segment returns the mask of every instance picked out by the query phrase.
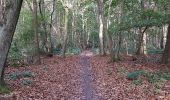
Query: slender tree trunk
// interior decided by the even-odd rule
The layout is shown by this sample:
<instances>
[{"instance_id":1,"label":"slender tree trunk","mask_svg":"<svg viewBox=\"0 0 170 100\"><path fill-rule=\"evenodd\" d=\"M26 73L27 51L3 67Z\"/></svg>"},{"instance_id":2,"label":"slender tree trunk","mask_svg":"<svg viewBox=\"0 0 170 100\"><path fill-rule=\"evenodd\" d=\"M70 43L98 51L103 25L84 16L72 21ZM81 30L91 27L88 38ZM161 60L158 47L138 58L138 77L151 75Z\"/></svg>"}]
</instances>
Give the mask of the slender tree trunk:
<instances>
[{"instance_id":1,"label":"slender tree trunk","mask_svg":"<svg viewBox=\"0 0 170 100\"><path fill-rule=\"evenodd\" d=\"M33 0L33 27L34 25L33 29L34 27L35 39L35 43L36 47L35 52L35 58L36 60L34 64L41 64L40 54L39 41L38 28L38 22L37 9L37 1L35 0Z\"/></svg>"},{"instance_id":2,"label":"slender tree trunk","mask_svg":"<svg viewBox=\"0 0 170 100\"><path fill-rule=\"evenodd\" d=\"M60 21L58 19L59 14L60 15L58 10L57 7L57 0L53 0L53 12L51 16L53 17L52 20L54 21L51 22L52 26L52 29L51 36L52 34L51 38L53 46L53 48L57 48L59 44L60 46L61 43L61 38L60 40L61 36L59 27L60 25Z\"/></svg>"},{"instance_id":3,"label":"slender tree trunk","mask_svg":"<svg viewBox=\"0 0 170 100\"><path fill-rule=\"evenodd\" d=\"M86 35L85 31L86 33L85 28L85 22L84 13L82 13L81 17L82 15L82 29L81 38L82 40L81 41L82 49L85 50L85 44L86 46L85 42L86 44L85 40L85 36L86 38L85 33Z\"/></svg>"},{"instance_id":4,"label":"slender tree trunk","mask_svg":"<svg viewBox=\"0 0 170 100\"><path fill-rule=\"evenodd\" d=\"M161 41L160 45L161 49L164 49L165 48L166 38L168 26L166 24L164 27L163 25L162 32L161 36L162 35L161 37Z\"/></svg>"},{"instance_id":5,"label":"slender tree trunk","mask_svg":"<svg viewBox=\"0 0 170 100\"><path fill-rule=\"evenodd\" d=\"M62 57L65 57L66 49L67 42L68 36L68 31L67 33L68 29L67 31L68 24L68 20L69 10L68 8L65 8L65 22L64 26L65 24L64 29L64 40L62 50Z\"/></svg>"},{"instance_id":6,"label":"slender tree trunk","mask_svg":"<svg viewBox=\"0 0 170 100\"><path fill-rule=\"evenodd\" d=\"M147 28L146 26L145 29L142 31L141 27L139 30L140 35L139 33L139 39L138 48L136 53L137 55L141 55L144 54L145 56L146 52L146 33L145 32Z\"/></svg>"},{"instance_id":7,"label":"slender tree trunk","mask_svg":"<svg viewBox=\"0 0 170 100\"><path fill-rule=\"evenodd\" d=\"M105 54L104 47L104 5L103 0L98 0L98 5L99 19L99 33L100 47L100 54L103 55Z\"/></svg>"},{"instance_id":8,"label":"slender tree trunk","mask_svg":"<svg viewBox=\"0 0 170 100\"><path fill-rule=\"evenodd\" d=\"M128 49L128 41L126 40L129 40L125 38L124 41L126 51L126 55L128 55L129 54Z\"/></svg>"},{"instance_id":9,"label":"slender tree trunk","mask_svg":"<svg viewBox=\"0 0 170 100\"><path fill-rule=\"evenodd\" d=\"M47 31L47 27L46 22L47 24L45 17L45 4L44 0L40 0L39 3L39 11L41 16L42 22L42 26L44 31L43 44L43 48L45 48L45 51L48 52L48 45L47 44L48 40L48 36L47 33L48 35Z\"/></svg>"},{"instance_id":10,"label":"slender tree trunk","mask_svg":"<svg viewBox=\"0 0 170 100\"><path fill-rule=\"evenodd\" d=\"M75 47L75 17L76 19L75 14L73 10L72 24L72 33L71 31L72 35L72 46Z\"/></svg>"},{"instance_id":11,"label":"slender tree trunk","mask_svg":"<svg viewBox=\"0 0 170 100\"><path fill-rule=\"evenodd\" d=\"M109 49L110 56L112 63L114 59L113 60L114 56L115 53L113 49L114 47L112 37L113 36L109 35L108 31L110 19L110 12L111 8L112 0L109 0L109 4L108 15L106 18L106 21L104 21L104 32L108 34L105 34L105 36L107 40L107 45Z\"/></svg>"},{"instance_id":12,"label":"slender tree trunk","mask_svg":"<svg viewBox=\"0 0 170 100\"><path fill-rule=\"evenodd\" d=\"M5 67L5 63L7 59L8 54L11 44L13 37L15 31L19 16L23 0L8 0L9 5L12 5L7 7L9 8L6 8L5 6L5 2L7 1L3 0L0 0L0 29L0 85L4 85L4 75Z\"/></svg>"},{"instance_id":13,"label":"slender tree trunk","mask_svg":"<svg viewBox=\"0 0 170 100\"><path fill-rule=\"evenodd\" d=\"M167 39L164 52L162 56L162 63L167 64L169 62L170 56L170 25L169 23L167 35Z\"/></svg>"}]
</instances>

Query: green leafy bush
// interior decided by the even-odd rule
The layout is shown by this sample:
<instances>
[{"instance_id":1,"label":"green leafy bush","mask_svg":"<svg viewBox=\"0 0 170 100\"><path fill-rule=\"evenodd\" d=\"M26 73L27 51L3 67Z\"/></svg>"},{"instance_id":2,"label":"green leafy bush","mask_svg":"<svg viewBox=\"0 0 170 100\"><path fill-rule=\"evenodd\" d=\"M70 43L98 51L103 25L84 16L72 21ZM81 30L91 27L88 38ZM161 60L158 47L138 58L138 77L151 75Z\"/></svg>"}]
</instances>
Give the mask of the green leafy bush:
<instances>
[{"instance_id":1,"label":"green leafy bush","mask_svg":"<svg viewBox=\"0 0 170 100\"><path fill-rule=\"evenodd\" d=\"M70 54L77 55L81 53L81 50L78 48L69 48L68 47L67 54Z\"/></svg>"},{"instance_id":2,"label":"green leafy bush","mask_svg":"<svg viewBox=\"0 0 170 100\"><path fill-rule=\"evenodd\" d=\"M22 72L14 72L9 74L8 78L12 80L15 80L21 78L31 77L35 77L35 74L33 72L29 71L26 71Z\"/></svg>"},{"instance_id":3,"label":"green leafy bush","mask_svg":"<svg viewBox=\"0 0 170 100\"><path fill-rule=\"evenodd\" d=\"M36 75L32 72L30 71L26 71L22 73L22 76L25 77L34 77Z\"/></svg>"},{"instance_id":4,"label":"green leafy bush","mask_svg":"<svg viewBox=\"0 0 170 100\"><path fill-rule=\"evenodd\" d=\"M18 47L16 42L13 42L10 49L9 53L8 58L12 60L18 60L22 58L22 55Z\"/></svg>"},{"instance_id":5,"label":"green leafy bush","mask_svg":"<svg viewBox=\"0 0 170 100\"><path fill-rule=\"evenodd\" d=\"M20 72L14 72L9 74L9 79L14 80L15 80L21 77L21 76Z\"/></svg>"},{"instance_id":6,"label":"green leafy bush","mask_svg":"<svg viewBox=\"0 0 170 100\"><path fill-rule=\"evenodd\" d=\"M139 71L135 71L127 74L127 79L132 80L137 80L141 74L142 75L145 74L145 71L141 70L137 70Z\"/></svg>"},{"instance_id":7,"label":"green leafy bush","mask_svg":"<svg viewBox=\"0 0 170 100\"><path fill-rule=\"evenodd\" d=\"M150 54L163 54L164 50L162 49L155 49L153 50L148 50L147 53Z\"/></svg>"},{"instance_id":8,"label":"green leafy bush","mask_svg":"<svg viewBox=\"0 0 170 100\"><path fill-rule=\"evenodd\" d=\"M34 82L33 81L28 79L24 79L23 81L22 79L22 84L25 85L30 85Z\"/></svg>"},{"instance_id":9,"label":"green leafy bush","mask_svg":"<svg viewBox=\"0 0 170 100\"><path fill-rule=\"evenodd\" d=\"M142 84L142 81L144 78L147 79L148 82L152 84L153 84L156 89L161 89L164 84L164 83L166 80L170 80L170 72L168 71L163 71L153 72L149 72L142 70L140 71L135 71L127 74L127 79L133 80L133 82L135 85L139 85Z\"/></svg>"},{"instance_id":10,"label":"green leafy bush","mask_svg":"<svg viewBox=\"0 0 170 100\"><path fill-rule=\"evenodd\" d=\"M136 79L138 80L133 80L133 84L137 85L141 85L142 83L142 79Z\"/></svg>"}]
</instances>

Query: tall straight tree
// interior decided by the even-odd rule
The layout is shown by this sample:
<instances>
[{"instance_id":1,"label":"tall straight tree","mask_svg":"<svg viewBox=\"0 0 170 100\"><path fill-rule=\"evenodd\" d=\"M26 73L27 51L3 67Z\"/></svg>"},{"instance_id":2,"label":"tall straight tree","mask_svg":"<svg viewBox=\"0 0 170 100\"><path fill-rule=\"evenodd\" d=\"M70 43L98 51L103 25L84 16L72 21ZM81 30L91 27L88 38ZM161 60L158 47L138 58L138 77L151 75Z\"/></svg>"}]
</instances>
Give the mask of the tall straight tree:
<instances>
[{"instance_id":1,"label":"tall straight tree","mask_svg":"<svg viewBox=\"0 0 170 100\"><path fill-rule=\"evenodd\" d=\"M4 85L4 77L5 65L7 58L8 54L11 44L13 37L15 31L19 16L23 0L8 0L8 2L5 0L0 0L0 85Z\"/></svg>"},{"instance_id":2,"label":"tall straight tree","mask_svg":"<svg viewBox=\"0 0 170 100\"><path fill-rule=\"evenodd\" d=\"M38 5L37 7L37 1L35 0L33 0L33 27L34 25L33 29L34 27L35 39L35 44L36 46L35 53L34 57L35 55L35 61L36 59L35 64L41 64L41 61L39 51L40 53L39 46L39 41L38 28L38 22L37 9Z\"/></svg>"},{"instance_id":3,"label":"tall straight tree","mask_svg":"<svg viewBox=\"0 0 170 100\"><path fill-rule=\"evenodd\" d=\"M100 46L100 54L103 55L105 54L104 47L104 5L103 0L97 0L98 7L99 21L99 32Z\"/></svg>"},{"instance_id":4,"label":"tall straight tree","mask_svg":"<svg viewBox=\"0 0 170 100\"><path fill-rule=\"evenodd\" d=\"M65 16L64 29L64 39L62 49L63 50L62 53L62 57L65 57L66 49L67 42L68 38L68 28L67 30L68 26L68 20L69 10L66 6L65 11Z\"/></svg>"}]
</instances>

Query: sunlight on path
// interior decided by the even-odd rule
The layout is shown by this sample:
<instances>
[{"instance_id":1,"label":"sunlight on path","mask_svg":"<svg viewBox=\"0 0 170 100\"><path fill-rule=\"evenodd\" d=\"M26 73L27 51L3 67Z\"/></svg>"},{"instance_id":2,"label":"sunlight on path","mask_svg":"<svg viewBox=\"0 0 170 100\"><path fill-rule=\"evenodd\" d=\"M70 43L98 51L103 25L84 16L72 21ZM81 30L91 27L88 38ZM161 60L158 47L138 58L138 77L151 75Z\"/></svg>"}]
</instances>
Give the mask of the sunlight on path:
<instances>
[{"instance_id":1,"label":"sunlight on path","mask_svg":"<svg viewBox=\"0 0 170 100\"><path fill-rule=\"evenodd\" d=\"M82 56L90 57L94 56L93 52L89 51L85 51L80 54Z\"/></svg>"}]
</instances>

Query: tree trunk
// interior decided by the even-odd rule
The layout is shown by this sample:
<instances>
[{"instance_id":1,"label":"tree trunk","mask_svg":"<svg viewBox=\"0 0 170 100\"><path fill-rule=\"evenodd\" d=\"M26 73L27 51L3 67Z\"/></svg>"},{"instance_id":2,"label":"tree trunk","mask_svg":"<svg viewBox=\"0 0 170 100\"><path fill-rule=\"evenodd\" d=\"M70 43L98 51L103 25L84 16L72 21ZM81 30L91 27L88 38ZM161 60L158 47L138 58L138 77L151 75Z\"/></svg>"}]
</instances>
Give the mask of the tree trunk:
<instances>
[{"instance_id":1,"label":"tree trunk","mask_svg":"<svg viewBox=\"0 0 170 100\"><path fill-rule=\"evenodd\" d=\"M41 64L40 53L39 45L39 41L38 28L38 22L37 9L37 1L35 0L33 0L33 27L34 25L33 29L34 27L35 39L35 46L36 44L35 52L34 57L35 55L35 60L34 64Z\"/></svg>"},{"instance_id":2,"label":"tree trunk","mask_svg":"<svg viewBox=\"0 0 170 100\"><path fill-rule=\"evenodd\" d=\"M104 20L104 5L103 0L98 0L98 5L99 19L99 33L100 47L100 54L103 55L105 54L104 47L104 24L103 26Z\"/></svg>"},{"instance_id":3,"label":"tree trunk","mask_svg":"<svg viewBox=\"0 0 170 100\"><path fill-rule=\"evenodd\" d=\"M128 49L128 41L127 40L129 39L124 38L124 43L126 51L126 55L128 55L129 54Z\"/></svg>"},{"instance_id":4,"label":"tree trunk","mask_svg":"<svg viewBox=\"0 0 170 100\"><path fill-rule=\"evenodd\" d=\"M85 21L84 14L83 12L81 16L82 16L81 20L82 18L82 27L81 40L82 49L85 50L86 48L86 36L85 25Z\"/></svg>"},{"instance_id":5,"label":"tree trunk","mask_svg":"<svg viewBox=\"0 0 170 100\"><path fill-rule=\"evenodd\" d=\"M23 0L8 0L8 8L4 6L5 5L5 2L4 0L0 0L1 4L0 3L0 15L3 15L1 16L0 17L0 85L4 85L4 76L3 78L5 69L5 63L7 59L8 54L11 44L13 37L15 31L19 16ZM1 5L3 1L4 4L4 5L2 5Z\"/></svg>"},{"instance_id":6,"label":"tree trunk","mask_svg":"<svg viewBox=\"0 0 170 100\"><path fill-rule=\"evenodd\" d=\"M52 16L51 14L52 20L51 18L52 22L51 23L52 27L51 34L52 46L53 48L57 48L59 44L60 46L61 43L61 36L59 27L60 25L60 21L58 20L59 18L57 17L61 14L59 14L59 10L57 8L57 0L53 0L53 7Z\"/></svg>"},{"instance_id":7,"label":"tree trunk","mask_svg":"<svg viewBox=\"0 0 170 100\"><path fill-rule=\"evenodd\" d=\"M65 57L66 49L67 42L68 36L67 28L68 26L68 21L69 9L67 8L65 8L65 22L64 26L65 24L64 29L64 40L62 50L62 57Z\"/></svg>"},{"instance_id":8,"label":"tree trunk","mask_svg":"<svg viewBox=\"0 0 170 100\"><path fill-rule=\"evenodd\" d=\"M48 35L47 31L47 27L46 22L47 24L45 17L45 4L44 0L40 0L39 3L39 10L41 17L42 21L41 22L44 32L43 39L43 44L42 42L43 48L44 49L46 50L44 51L49 53L48 50L49 50L48 47L47 42L48 44L48 37L47 33Z\"/></svg>"},{"instance_id":9,"label":"tree trunk","mask_svg":"<svg viewBox=\"0 0 170 100\"><path fill-rule=\"evenodd\" d=\"M164 27L163 25L162 32L161 36L162 35L161 37L161 41L160 45L161 49L164 49L165 48L166 38L168 26L166 24Z\"/></svg>"},{"instance_id":10,"label":"tree trunk","mask_svg":"<svg viewBox=\"0 0 170 100\"><path fill-rule=\"evenodd\" d=\"M146 33L145 32L147 28L146 26L145 29L142 31L141 27L139 30L140 35L139 33L139 39L138 48L136 54L139 55L143 55L144 54L145 56L146 52Z\"/></svg>"},{"instance_id":11,"label":"tree trunk","mask_svg":"<svg viewBox=\"0 0 170 100\"><path fill-rule=\"evenodd\" d=\"M167 39L164 52L162 58L162 63L167 64L169 62L170 54L170 25L169 23L167 35Z\"/></svg>"}]
</instances>

